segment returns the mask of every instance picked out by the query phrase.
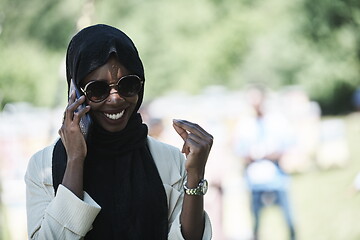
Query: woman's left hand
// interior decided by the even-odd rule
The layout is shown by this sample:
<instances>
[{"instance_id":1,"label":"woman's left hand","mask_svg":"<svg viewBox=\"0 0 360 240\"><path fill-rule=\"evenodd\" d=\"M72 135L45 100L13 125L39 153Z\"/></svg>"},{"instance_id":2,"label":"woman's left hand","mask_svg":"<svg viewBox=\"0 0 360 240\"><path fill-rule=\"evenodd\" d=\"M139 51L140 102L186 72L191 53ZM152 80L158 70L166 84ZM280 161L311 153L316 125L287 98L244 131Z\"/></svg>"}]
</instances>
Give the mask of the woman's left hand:
<instances>
[{"instance_id":1,"label":"woman's left hand","mask_svg":"<svg viewBox=\"0 0 360 240\"><path fill-rule=\"evenodd\" d=\"M197 124L184 120L173 119L173 126L177 133L181 136L184 141L182 152L186 154L187 159L185 167L189 176L193 176L200 179L204 177L205 166L213 143L213 136L205 131L204 129Z\"/></svg>"}]
</instances>

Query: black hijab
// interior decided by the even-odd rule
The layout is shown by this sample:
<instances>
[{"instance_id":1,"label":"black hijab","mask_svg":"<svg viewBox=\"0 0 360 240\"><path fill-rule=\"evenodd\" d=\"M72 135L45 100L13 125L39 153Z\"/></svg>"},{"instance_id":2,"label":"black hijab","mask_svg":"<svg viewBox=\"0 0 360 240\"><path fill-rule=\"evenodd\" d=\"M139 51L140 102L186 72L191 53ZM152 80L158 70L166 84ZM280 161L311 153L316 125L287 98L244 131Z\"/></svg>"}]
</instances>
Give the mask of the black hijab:
<instances>
[{"instance_id":1,"label":"black hijab","mask_svg":"<svg viewBox=\"0 0 360 240\"><path fill-rule=\"evenodd\" d=\"M147 145L147 126L142 123L141 116L137 111L143 101L144 86L139 93L139 99L126 127L121 132L108 132L94 121L87 140L88 150L84 165L84 189L102 208L93 225L93 229L86 234L85 239L152 239L156 240L167 239L168 226L167 217L167 198L156 166ZM72 39L67 50L66 67L68 86L71 79L78 85L89 73L106 63L111 55L115 55L121 64L125 66L131 74L135 74L145 81L143 66L135 46L130 38L120 30L110 26L100 24L85 28L75 35ZM52 165L53 181L55 192L62 181L66 167L67 160L66 152L61 140L56 143L53 153Z\"/></svg>"}]
</instances>

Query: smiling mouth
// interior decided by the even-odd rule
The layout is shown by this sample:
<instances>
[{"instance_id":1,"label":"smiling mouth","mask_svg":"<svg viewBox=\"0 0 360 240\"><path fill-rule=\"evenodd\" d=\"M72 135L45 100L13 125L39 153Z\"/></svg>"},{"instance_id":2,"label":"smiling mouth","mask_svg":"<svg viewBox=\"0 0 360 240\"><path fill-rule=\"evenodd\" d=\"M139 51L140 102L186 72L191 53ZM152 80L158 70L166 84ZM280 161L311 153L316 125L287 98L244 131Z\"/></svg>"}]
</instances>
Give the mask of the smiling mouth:
<instances>
[{"instance_id":1,"label":"smiling mouth","mask_svg":"<svg viewBox=\"0 0 360 240\"><path fill-rule=\"evenodd\" d=\"M123 111L122 111L118 113L112 114L104 113L105 116L110 119L115 120L120 119L123 115L125 111L124 109Z\"/></svg>"}]
</instances>

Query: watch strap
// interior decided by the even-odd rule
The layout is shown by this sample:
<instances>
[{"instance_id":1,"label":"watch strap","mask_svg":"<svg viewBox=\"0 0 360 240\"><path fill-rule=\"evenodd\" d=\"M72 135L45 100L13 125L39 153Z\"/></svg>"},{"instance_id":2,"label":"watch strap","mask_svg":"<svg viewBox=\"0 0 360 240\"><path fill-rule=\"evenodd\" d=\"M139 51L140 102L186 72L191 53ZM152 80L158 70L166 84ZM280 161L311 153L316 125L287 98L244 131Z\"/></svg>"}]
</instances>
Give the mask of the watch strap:
<instances>
[{"instance_id":1,"label":"watch strap","mask_svg":"<svg viewBox=\"0 0 360 240\"><path fill-rule=\"evenodd\" d=\"M187 181L185 181L183 187L184 187L184 191L187 195L196 196L202 196L206 194L208 186L207 180L205 179L201 179L197 187L195 188L188 188L187 185Z\"/></svg>"}]
</instances>

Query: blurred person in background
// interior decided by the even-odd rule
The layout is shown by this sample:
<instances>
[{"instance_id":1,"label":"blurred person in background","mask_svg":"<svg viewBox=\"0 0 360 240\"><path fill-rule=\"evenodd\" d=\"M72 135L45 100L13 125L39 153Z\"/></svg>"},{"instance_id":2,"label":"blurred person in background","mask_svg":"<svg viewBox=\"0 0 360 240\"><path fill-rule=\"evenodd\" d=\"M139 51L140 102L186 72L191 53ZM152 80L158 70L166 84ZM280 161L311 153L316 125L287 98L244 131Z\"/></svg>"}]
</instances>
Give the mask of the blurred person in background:
<instances>
[{"instance_id":1,"label":"blurred person in background","mask_svg":"<svg viewBox=\"0 0 360 240\"><path fill-rule=\"evenodd\" d=\"M251 192L251 209L253 216L254 223L253 228L254 239L259 240L259 233L261 212L264 207L274 204L279 205L283 212L288 227L291 240L295 240L295 229L289 197L289 176L283 170L281 166L281 160L282 156L291 145L292 141L290 128L288 123L285 118L269 109L267 104L268 102L266 90L261 86L253 86L248 89L246 97L249 102L250 112L249 116L241 116L235 132L234 148L236 155L244 161L244 172L245 180Z\"/></svg>"},{"instance_id":2,"label":"blurred person in background","mask_svg":"<svg viewBox=\"0 0 360 240\"><path fill-rule=\"evenodd\" d=\"M68 48L66 62L67 81L69 88L72 79L85 96L76 98L75 92L68 89L69 102L64 114L64 120L59 132L61 138L54 144L36 153L29 162L25 178L27 199L28 238L33 239L152 239L197 239L210 240L212 235L210 221L204 209L204 198L207 188L207 182L204 178L205 166L214 138L198 125L184 120L173 120L173 127L183 140L182 151L186 157L176 148L156 140L148 136L148 129L138 112L143 99L145 75L142 63L135 46L130 38L120 30L110 26L100 24L88 27L82 30L73 37ZM88 113L93 121L86 138L81 131L80 120ZM77 112L78 107L86 102L87 106Z\"/></svg>"},{"instance_id":3,"label":"blurred person in background","mask_svg":"<svg viewBox=\"0 0 360 240\"><path fill-rule=\"evenodd\" d=\"M358 87L354 92L352 96L352 102L354 109L355 112L360 112L360 87Z\"/></svg>"},{"instance_id":4,"label":"blurred person in background","mask_svg":"<svg viewBox=\"0 0 360 240\"><path fill-rule=\"evenodd\" d=\"M352 96L352 102L356 116L357 119L356 120L358 123L358 120L360 112L360 87L358 87L354 92ZM356 175L353 181L353 187L355 191L356 192L360 192L360 170ZM357 130L358 134L360 132L360 128L358 124L356 131Z\"/></svg>"},{"instance_id":5,"label":"blurred person in background","mask_svg":"<svg viewBox=\"0 0 360 240\"><path fill-rule=\"evenodd\" d=\"M163 119L159 117L154 116L152 112L150 111L149 107L151 104L151 102L145 102L147 103L143 103L138 112L141 114L143 121L148 127L148 135L158 140L162 141L162 135L165 129L163 121Z\"/></svg>"},{"instance_id":6,"label":"blurred person in background","mask_svg":"<svg viewBox=\"0 0 360 240\"><path fill-rule=\"evenodd\" d=\"M156 139L161 139L161 136L164 130L164 124L162 119L161 118L157 118L153 117L155 118L151 118L148 124L149 124L149 136L150 136Z\"/></svg>"}]
</instances>

